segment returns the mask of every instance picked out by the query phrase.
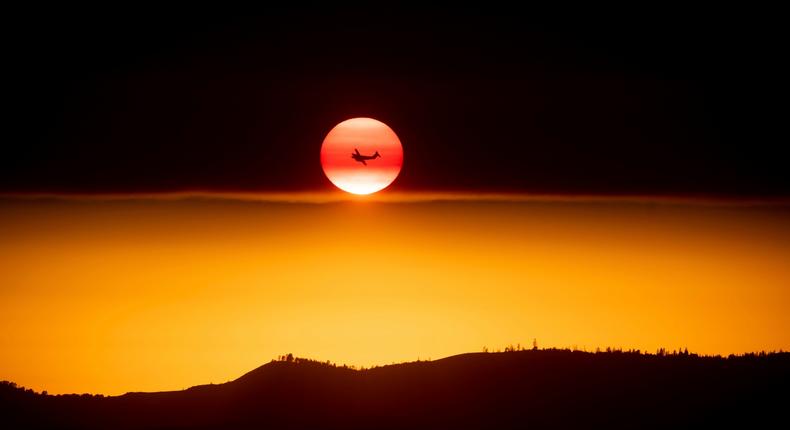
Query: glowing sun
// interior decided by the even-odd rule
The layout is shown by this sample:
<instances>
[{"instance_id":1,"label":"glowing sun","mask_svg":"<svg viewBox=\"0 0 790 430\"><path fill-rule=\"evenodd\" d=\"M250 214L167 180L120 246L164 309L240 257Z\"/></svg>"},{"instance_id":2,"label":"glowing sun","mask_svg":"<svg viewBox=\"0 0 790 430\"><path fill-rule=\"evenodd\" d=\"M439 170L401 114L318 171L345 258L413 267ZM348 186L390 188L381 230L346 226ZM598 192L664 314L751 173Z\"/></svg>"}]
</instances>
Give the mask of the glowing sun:
<instances>
[{"instance_id":1,"label":"glowing sun","mask_svg":"<svg viewBox=\"0 0 790 430\"><path fill-rule=\"evenodd\" d=\"M390 185L397 177L401 169L403 161L403 152L401 142L393 130L383 122L370 118L352 118L344 121L335 126L326 136L321 147L321 162L324 173L335 186L349 193L364 195L379 191Z\"/></svg>"}]
</instances>

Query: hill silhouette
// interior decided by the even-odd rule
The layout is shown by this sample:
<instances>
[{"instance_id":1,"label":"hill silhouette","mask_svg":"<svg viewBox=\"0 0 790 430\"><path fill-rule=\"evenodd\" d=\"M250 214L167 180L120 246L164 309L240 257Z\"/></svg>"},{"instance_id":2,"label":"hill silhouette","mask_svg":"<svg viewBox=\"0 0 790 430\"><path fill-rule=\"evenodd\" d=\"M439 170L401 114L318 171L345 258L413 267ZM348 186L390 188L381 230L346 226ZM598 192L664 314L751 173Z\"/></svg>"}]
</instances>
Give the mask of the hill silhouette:
<instances>
[{"instance_id":1,"label":"hill silhouette","mask_svg":"<svg viewBox=\"0 0 790 430\"><path fill-rule=\"evenodd\" d=\"M748 428L782 422L790 397L790 353L751 354L726 357L703 357L686 354L646 354L617 351L598 353L554 349L464 354L433 361L421 361L360 370L289 357L266 364L234 380L223 384L197 386L182 391L126 394L112 397L85 395L43 395L7 382L0 385L0 411L4 428L214 429L221 428L356 429L573 428L681 428L743 425Z\"/></svg>"}]
</instances>

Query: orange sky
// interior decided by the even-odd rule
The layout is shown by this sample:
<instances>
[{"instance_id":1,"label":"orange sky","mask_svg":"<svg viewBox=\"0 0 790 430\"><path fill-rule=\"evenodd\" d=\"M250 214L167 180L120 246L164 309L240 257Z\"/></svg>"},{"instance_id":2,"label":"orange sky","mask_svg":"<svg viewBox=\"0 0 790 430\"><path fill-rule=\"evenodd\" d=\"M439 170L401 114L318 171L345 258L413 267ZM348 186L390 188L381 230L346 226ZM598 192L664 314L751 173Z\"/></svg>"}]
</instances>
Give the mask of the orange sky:
<instances>
[{"instance_id":1,"label":"orange sky","mask_svg":"<svg viewBox=\"0 0 790 430\"><path fill-rule=\"evenodd\" d=\"M790 349L790 214L787 206L623 199L559 199L462 196L402 196L386 194L339 201L326 195L273 195L240 199L233 196L85 199L0 198L0 378L52 393L79 392L117 394L129 391L179 389L198 384L230 380L284 352L359 366L441 356L538 340L540 346L617 347L648 349L685 347L701 353L737 353L756 350Z\"/></svg>"}]
</instances>

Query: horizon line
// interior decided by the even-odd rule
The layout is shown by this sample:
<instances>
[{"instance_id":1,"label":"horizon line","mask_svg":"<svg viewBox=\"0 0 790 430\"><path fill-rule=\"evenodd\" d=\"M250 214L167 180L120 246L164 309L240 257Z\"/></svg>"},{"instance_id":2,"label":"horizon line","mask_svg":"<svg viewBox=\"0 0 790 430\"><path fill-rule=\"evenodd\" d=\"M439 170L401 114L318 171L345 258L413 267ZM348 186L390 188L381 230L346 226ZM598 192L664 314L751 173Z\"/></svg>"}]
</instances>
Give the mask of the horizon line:
<instances>
[{"instance_id":1,"label":"horizon line","mask_svg":"<svg viewBox=\"0 0 790 430\"><path fill-rule=\"evenodd\" d=\"M613 194L579 193L572 194L554 193L449 191L401 191L381 192L365 195L356 195L338 191L212 191L195 189L191 190L153 192L79 193L63 192L0 192L0 200L47 200L107 202L137 200L169 201L188 200L230 201L291 204L324 204L354 202L403 203L458 202L505 203L621 203L711 206L790 206L790 197L744 197L700 195L644 194Z\"/></svg>"}]
</instances>

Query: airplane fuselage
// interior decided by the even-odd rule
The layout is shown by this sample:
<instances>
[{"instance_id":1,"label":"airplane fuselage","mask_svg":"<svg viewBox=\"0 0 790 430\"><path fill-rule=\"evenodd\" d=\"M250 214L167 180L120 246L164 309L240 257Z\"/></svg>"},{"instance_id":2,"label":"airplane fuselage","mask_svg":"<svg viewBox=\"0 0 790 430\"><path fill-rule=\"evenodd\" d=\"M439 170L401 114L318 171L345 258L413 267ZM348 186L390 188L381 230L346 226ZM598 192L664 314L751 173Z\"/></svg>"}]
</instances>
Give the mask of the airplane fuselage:
<instances>
[{"instance_id":1,"label":"airplane fuselage","mask_svg":"<svg viewBox=\"0 0 790 430\"><path fill-rule=\"evenodd\" d=\"M358 150L355 149L355 152L351 154L351 158L352 158L356 161L361 163L366 166L367 166L366 160L372 160L381 157L377 150L374 155L369 156L360 154Z\"/></svg>"}]
</instances>

